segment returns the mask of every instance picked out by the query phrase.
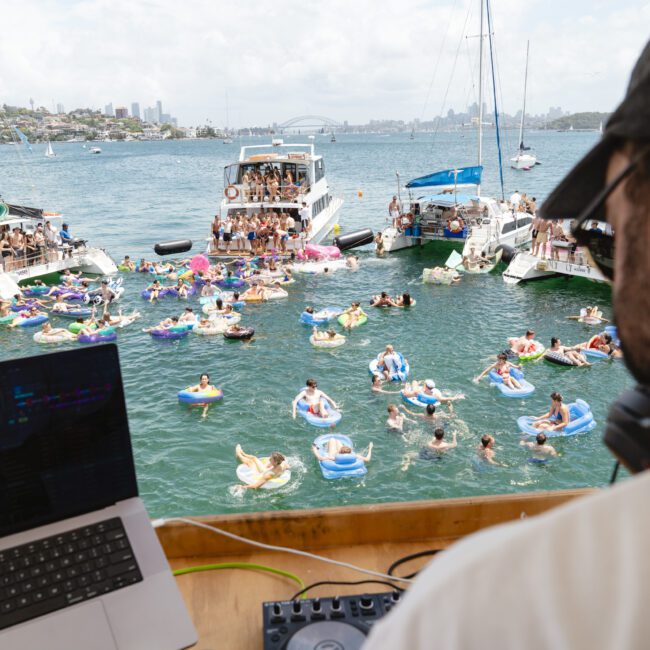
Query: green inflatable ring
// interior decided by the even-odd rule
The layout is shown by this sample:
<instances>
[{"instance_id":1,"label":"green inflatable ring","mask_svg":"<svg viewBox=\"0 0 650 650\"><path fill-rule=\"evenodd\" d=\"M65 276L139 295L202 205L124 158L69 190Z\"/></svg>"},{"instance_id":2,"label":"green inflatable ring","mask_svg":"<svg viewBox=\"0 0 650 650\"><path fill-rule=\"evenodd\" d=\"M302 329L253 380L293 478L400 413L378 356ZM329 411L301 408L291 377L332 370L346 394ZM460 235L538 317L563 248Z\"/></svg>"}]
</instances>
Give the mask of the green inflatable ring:
<instances>
[{"instance_id":1,"label":"green inflatable ring","mask_svg":"<svg viewBox=\"0 0 650 650\"><path fill-rule=\"evenodd\" d=\"M354 328L362 325L366 323L368 319L367 315L364 312L360 317L350 328ZM345 327L349 319L349 314L342 314L336 319L341 326Z\"/></svg>"},{"instance_id":2,"label":"green inflatable ring","mask_svg":"<svg viewBox=\"0 0 650 650\"><path fill-rule=\"evenodd\" d=\"M68 330L74 334L79 334L80 331L86 327L87 327L87 325L83 323L74 322L69 325ZM92 330L96 330L97 327L96 324L93 324L90 326Z\"/></svg>"}]
</instances>

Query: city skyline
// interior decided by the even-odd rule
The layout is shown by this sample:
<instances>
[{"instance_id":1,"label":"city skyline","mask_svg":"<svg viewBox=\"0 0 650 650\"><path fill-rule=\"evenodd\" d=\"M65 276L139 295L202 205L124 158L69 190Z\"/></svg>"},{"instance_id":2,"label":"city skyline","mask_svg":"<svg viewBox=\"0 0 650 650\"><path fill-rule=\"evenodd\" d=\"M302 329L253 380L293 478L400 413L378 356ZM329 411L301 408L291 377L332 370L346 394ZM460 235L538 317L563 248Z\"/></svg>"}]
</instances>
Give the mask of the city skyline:
<instances>
[{"instance_id":1,"label":"city skyline","mask_svg":"<svg viewBox=\"0 0 650 650\"><path fill-rule=\"evenodd\" d=\"M363 124L374 116L389 119L429 119L453 106L466 106L477 99L478 7L477 0L404 1L398 5L360 0L355 3L331 0L306 8L279 0L272 12L258 12L244 5L211 6L201 4L200 21L191 2L181 7L169 0L152 0L142 3L114 0L108 13L102 0L53 0L46 4L33 0L9 0L4 22L7 30L0 51L11 65L0 66L0 102L24 106L32 96L38 105L52 106L52 97L68 108L111 99L114 106L128 107L141 97L160 98L174 107L174 114L182 126L212 123L215 127L272 124L300 114L320 113L337 120ZM521 107L526 41L531 40L527 113L539 114L558 104L570 112L611 110L622 97L633 61L646 41L650 3L576 0L572 3L502 0L492 7L500 110L513 115ZM30 31L60 45L54 58L45 50L21 47L21 25L30 20ZM112 43L109 50L97 49L96 42ZM491 87L485 87L491 108ZM232 30L232 25L246 26L244 30Z\"/></svg>"}]
</instances>

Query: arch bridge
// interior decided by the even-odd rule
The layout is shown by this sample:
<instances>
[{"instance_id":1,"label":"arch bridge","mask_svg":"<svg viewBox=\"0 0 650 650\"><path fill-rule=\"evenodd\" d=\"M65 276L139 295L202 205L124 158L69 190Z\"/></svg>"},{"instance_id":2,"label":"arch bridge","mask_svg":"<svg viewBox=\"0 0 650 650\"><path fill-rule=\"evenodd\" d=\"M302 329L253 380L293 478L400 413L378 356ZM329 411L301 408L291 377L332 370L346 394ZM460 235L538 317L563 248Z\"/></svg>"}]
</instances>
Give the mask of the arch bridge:
<instances>
[{"instance_id":1,"label":"arch bridge","mask_svg":"<svg viewBox=\"0 0 650 650\"><path fill-rule=\"evenodd\" d=\"M294 117L278 125L278 129L281 131L291 128L315 128L313 127L324 129L342 128L343 124L331 118L319 115L302 115L300 116Z\"/></svg>"}]
</instances>

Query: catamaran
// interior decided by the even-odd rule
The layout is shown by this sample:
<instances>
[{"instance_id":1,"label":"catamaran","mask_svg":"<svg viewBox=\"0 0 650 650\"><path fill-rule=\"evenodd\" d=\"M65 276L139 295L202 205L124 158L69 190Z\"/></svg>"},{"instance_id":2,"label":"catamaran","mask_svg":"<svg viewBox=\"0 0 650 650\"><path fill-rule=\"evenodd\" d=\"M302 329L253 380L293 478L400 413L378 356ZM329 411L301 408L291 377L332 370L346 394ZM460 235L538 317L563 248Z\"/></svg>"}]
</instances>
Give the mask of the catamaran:
<instances>
[{"instance_id":1,"label":"catamaran","mask_svg":"<svg viewBox=\"0 0 650 650\"><path fill-rule=\"evenodd\" d=\"M464 257L474 249L475 254L494 255L499 246L521 247L531 242L532 214L514 211L504 199L499 200L481 196L483 121L483 38L481 36L479 50L478 119L478 165L444 170L411 180L405 186L409 192L408 204L382 233L384 251L389 252L420 245L427 242L445 242L462 248ZM499 147L499 161L501 162L498 116L495 91L494 99L497 140ZM480 1L480 34L484 35L484 2ZM418 194L419 189L432 187L436 189L436 194ZM488 37L492 48L492 31L488 28ZM398 174L398 196L402 195ZM502 197L503 193L503 178L500 164Z\"/></svg>"},{"instance_id":2,"label":"catamaran","mask_svg":"<svg viewBox=\"0 0 650 650\"><path fill-rule=\"evenodd\" d=\"M511 160L511 167L520 170L529 170L538 163L535 155L530 152L530 147L526 147L523 140L526 103L527 79L528 70L529 40L527 43L526 60L524 84L523 105L520 122L519 139L519 148L518 152Z\"/></svg>"},{"instance_id":3,"label":"catamaran","mask_svg":"<svg viewBox=\"0 0 650 650\"><path fill-rule=\"evenodd\" d=\"M102 249L87 246L84 240L77 239L69 243L61 244L35 252L33 256L17 259L3 258L4 267L0 267L0 299L9 299L20 292L19 284L37 278L46 278L51 275L58 278L58 273L66 269L100 275L110 275L118 272L114 260ZM38 225L50 221L58 233L63 215L59 213L46 212L40 209L8 204L0 201L0 226L11 230L16 227L28 234L33 234Z\"/></svg>"},{"instance_id":4,"label":"catamaran","mask_svg":"<svg viewBox=\"0 0 650 650\"><path fill-rule=\"evenodd\" d=\"M339 211L343 202L341 198L331 196L325 173L325 164L322 156L316 154L314 144L286 144L280 139L274 139L270 145L252 145L241 147L239 161L224 167L224 196L220 209L221 220L240 215L250 216L255 213L287 213L294 219L299 230L299 211L304 201L310 209L311 227L309 234L299 233L287 242L287 250L295 250L307 243L318 244L331 232L338 220ZM252 182L253 174L265 174L278 171L282 181L271 190L267 185ZM211 255L220 255L226 245L220 240L218 250L211 238L207 253ZM246 240L243 253L250 250L250 244ZM238 248L232 255L243 252Z\"/></svg>"}]
</instances>

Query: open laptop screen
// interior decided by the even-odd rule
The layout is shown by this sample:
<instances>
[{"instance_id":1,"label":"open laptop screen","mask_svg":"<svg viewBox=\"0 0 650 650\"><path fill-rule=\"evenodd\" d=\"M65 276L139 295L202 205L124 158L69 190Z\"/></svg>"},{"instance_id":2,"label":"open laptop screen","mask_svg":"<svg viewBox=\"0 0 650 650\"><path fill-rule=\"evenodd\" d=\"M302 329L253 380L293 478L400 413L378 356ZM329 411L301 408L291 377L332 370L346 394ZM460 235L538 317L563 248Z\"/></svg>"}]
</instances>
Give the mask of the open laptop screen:
<instances>
[{"instance_id":1,"label":"open laptop screen","mask_svg":"<svg viewBox=\"0 0 650 650\"><path fill-rule=\"evenodd\" d=\"M105 507L138 494L116 345L102 345L58 353L0 362L0 537Z\"/></svg>"}]
</instances>

